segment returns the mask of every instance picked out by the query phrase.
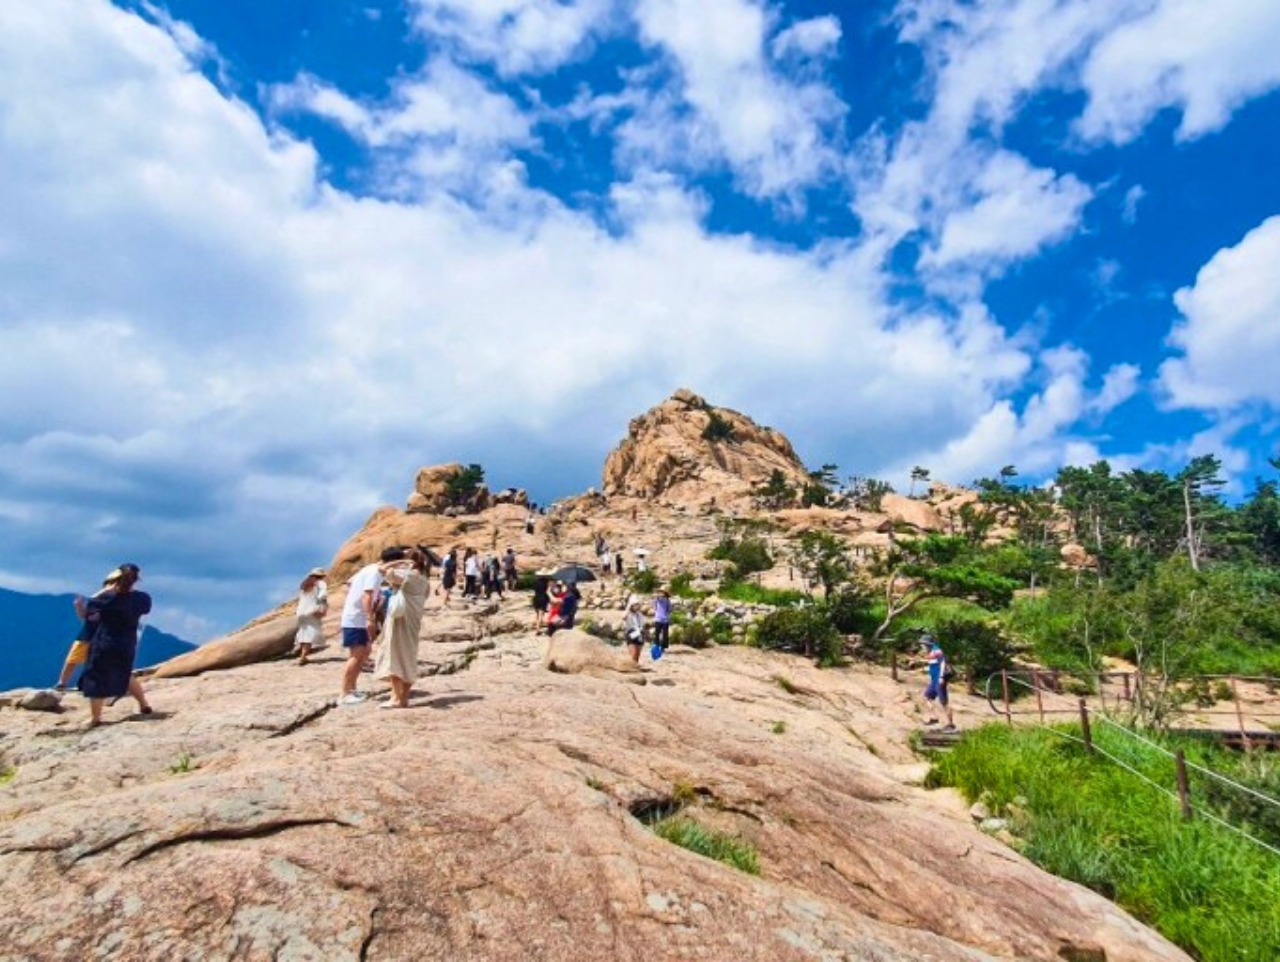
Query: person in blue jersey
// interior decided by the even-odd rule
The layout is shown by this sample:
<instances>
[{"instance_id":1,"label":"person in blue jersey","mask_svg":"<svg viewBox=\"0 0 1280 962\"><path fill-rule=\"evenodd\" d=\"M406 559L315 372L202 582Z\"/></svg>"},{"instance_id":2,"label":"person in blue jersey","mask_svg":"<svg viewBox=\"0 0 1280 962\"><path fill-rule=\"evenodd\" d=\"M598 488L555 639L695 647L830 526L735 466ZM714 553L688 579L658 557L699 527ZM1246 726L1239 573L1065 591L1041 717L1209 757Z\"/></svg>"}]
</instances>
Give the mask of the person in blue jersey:
<instances>
[{"instance_id":1,"label":"person in blue jersey","mask_svg":"<svg viewBox=\"0 0 1280 962\"><path fill-rule=\"evenodd\" d=\"M927 631L920 639L921 648L926 658L929 681L923 694L932 714L926 720L926 724L933 725L938 723L938 718L932 712L935 701L942 708L946 716L947 722L942 731L956 731L953 713L949 703L948 684L951 674L948 662L939 642Z\"/></svg>"},{"instance_id":2,"label":"person in blue jersey","mask_svg":"<svg viewBox=\"0 0 1280 962\"><path fill-rule=\"evenodd\" d=\"M80 690L90 701L90 727L101 726L103 709L107 701L129 694L137 700L142 715L153 713L141 683L133 674L138 642L138 629L141 618L151 611L152 598L144 592L136 590L141 571L135 564L124 564L107 576L112 586L89 599L77 599L76 612L92 627L88 655L79 683Z\"/></svg>"}]
</instances>

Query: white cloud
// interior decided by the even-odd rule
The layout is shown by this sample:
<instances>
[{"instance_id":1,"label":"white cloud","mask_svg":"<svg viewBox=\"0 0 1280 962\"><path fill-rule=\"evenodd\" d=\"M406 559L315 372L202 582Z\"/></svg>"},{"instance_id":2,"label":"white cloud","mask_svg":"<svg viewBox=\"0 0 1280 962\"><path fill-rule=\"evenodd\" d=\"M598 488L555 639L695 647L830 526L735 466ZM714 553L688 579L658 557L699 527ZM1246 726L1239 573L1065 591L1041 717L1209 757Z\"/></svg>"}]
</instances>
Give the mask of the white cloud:
<instances>
[{"instance_id":1,"label":"white cloud","mask_svg":"<svg viewBox=\"0 0 1280 962\"><path fill-rule=\"evenodd\" d=\"M1123 201L1122 218L1127 225L1136 223L1139 203L1146 197L1146 190L1140 185L1135 184L1126 191Z\"/></svg>"},{"instance_id":2,"label":"white cloud","mask_svg":"<svg viewBox=\"0 0 1280 962\"><path fill-rule=\"evenodd\" d=\"M386 104L362 104L312 75L303 74L289 84L272 87L269 100L277 114L303 110L334 121L381 157L380 185L387 194L412 196L429 189L446 189L465 194L490 192L508 169L520 167L512 160L515 149L534 146L533 118L505 94L491 88L473 74L440 57L428 63L419 74L396 82Z\"/></svg>"},{"instance_id":3,"label":"white cloud","mask_svg":"<svg viewBox=\"0 0 1280 962\"><path fill-rule=\"evenodd\" d=\"M1251 231L1236 245L1219 251L1199 272L1194 285L1177 291L1174 300L1182 316L1175 324L1168 342L1181 353L1162 364L1159 379L1171 406L1221 411L1256 401L1280 408L1280 378L1275 374L1280 367L1280 279L1275 266L1280 263L1280 216L1274 216Z\"/></svg>"},{"instance_id":4,"label":"white cloud","mask_svg":"<svg viewBox=\"0 0 1280 962\"><path fill-rule=\"evenodd\" d=\"M1063 346L1042 351L1037 358L1035 376L1042 386L1023 403L1021 413L1012 401L1002 398L994 400L986 411L972 421L969 429L936 448L914 453L897 464L896 473L904 476L909 464L926 464L935 476L966 484L977 477L994 475L1003 465L1014 464L1024 476L1052 472L1064 464L1088 464L1102 457L1095 443L1073 433L1073 428L1085 415L1110 411L1136 393L1138 370L1130 365L1116 365L1105 374L1102 385L1094 391L1088 387L1089 357L1077 348Z\"/></svg>"},{"instance_id":5,"label":"white cloud","mask_svg":"<svg viewBox=\"0 0 1280 962\"><path fill-rule=\"evenodd\" d=\"M703 229L704 200L671 174L640 174L610 192L611 232L525 183L494 157L525 129L518 117L490 139L438 99L440 89L484 94L441 68L405 81L389 105L361 103L306 79L280 96L327 113L378 149L444 136L499 186L462 203L447 191L427 190L408 200L352 196L321 183L314 151L276 131L193 69L166 33L109 4L52 0L0 10L0 167L4 222L0 224L0 545L0 569L50 567L72 588L97 578L103 561L136 556L171 609L219 622L265 607L282 568L304 570L327 556L379 500L403 498L417 465L461 457L485 461L496 483L539 484L559 462L592 473L628 418L683 383L789 429L806 450L874 464L914 431L929 444L956 434L1026 372L1028 356L977 303L952 311L903 314L887 304L878 251L837 241L803 253ZM53 533L75 532L74 557Z\"/></svg>"},{"instance_id":6,"label":"white cloud","mask_svg":"<svg viewBox=\"0 0 1280 962\"><path fill-rule=\"evenodd\" d=\"M504 76L547 73L556 69L582 53L596 35L606 32L614 15L614 0L410 0L414 23L419 31L436 41L447 41L465 59L493 63Z\"/></svg>"},{"instance_id":7,"label":"white cloud","mask_svg":"<svg viewBox=\"0 0 1280 962\"><path fill-rule=\"evenodd\" d=\"M1005 151L993 153L969 185L972 195L967 204L948 214L943 221L938 242L920 259L923 267L945 267L960 262L1008 262L1033 254L1045 245L1066 236L1079 221L1082 208L1092 196L1092 191L1072 175L1055 176L1052 171L1032 167L1022 156Z\"/></svg>"},{"instance_id":8,"label":"white cloud","mask_svg":"<svg viewBox=\"0 0 1280 962\"><path fill-rule=\"evenodd\" d=\"M679 71L679 87L659 94L649 101L650 109L633 118L623 132L636 158L635 145L668 145L661 155L669 161L680 157L698 166L724 161L733 170L743 191L761 198L797 197L803 190L834 174L840 158L832 147L847 107L821 78L805 79L779 70L766 53L773 24L770 10L755 0L638 0L635 13L643 42L668 50ZM788 54L802 43L815 44L833 25L811 23L782 42Z\"/></svg>"},{"instance_id":9,"label":"white cloud","mask_svg":"<svg viewBox=\"0 0 1280 962\"><path fill-rule=\"evenodd\" d=\"M833 54L842 34L839 18L828 15L798 22L776 34L770 44L774 59L823 57Z\"/></svg>"},{"instance_id":10,"label":"white cloud","mask_svg":"<svg viewBox=\"0 0 1280 962\"><path fill-rule=\"evenodd\" d=\"M1172 106L1182 112L1178 138L1190 139L1222 128L1234 110L1247 101L1280 86L1280 5L1271 0L1223 0L1211 4L1196 0L1159 0L1100 40L1090 53L1082 71L1082 83L1090 98L1078 126L1085 137L1124 143L1136 137L1159 110Z\"/></svg>"}]
</instances>

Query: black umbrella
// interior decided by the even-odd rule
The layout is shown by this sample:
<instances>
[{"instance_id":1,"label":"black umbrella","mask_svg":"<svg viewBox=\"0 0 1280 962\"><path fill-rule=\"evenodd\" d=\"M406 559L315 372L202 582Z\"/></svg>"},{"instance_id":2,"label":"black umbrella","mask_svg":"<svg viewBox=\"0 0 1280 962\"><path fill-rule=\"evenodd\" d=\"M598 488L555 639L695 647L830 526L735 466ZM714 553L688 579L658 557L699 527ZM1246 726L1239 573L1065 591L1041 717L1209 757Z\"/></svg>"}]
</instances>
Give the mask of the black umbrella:
<instances>
[{"instance_id":1,"label":"black umbrella","mask_svg":"<svg viewBox=\"0 0 1280 962\"><path fill-rule=\"evenodd\" d=\"M552 579L570 584L597 580L595 572L590 568L584 565L574 563L563 566L556 570L552 575Z\"/></svg>"}]
</instances>

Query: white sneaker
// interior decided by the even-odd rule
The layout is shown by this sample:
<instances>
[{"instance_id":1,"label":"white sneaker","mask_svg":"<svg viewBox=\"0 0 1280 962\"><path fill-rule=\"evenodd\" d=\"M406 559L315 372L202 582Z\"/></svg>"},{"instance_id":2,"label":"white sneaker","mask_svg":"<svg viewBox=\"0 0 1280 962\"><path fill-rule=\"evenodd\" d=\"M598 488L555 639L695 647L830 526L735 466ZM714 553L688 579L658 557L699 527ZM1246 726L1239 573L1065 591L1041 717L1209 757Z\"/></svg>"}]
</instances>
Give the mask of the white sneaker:
<instances>
[{"instance_id":1,"label":"white sneaker","mask_svg":"<svg viewBox=\"0 0 1280 962\"><path fill-rule=\"evenodd\" d=\"M355 691L342 696L337 701L337 706L353 706L362 704L366 700L366 696L359 692Z\"/></svg>"}]
</instances>

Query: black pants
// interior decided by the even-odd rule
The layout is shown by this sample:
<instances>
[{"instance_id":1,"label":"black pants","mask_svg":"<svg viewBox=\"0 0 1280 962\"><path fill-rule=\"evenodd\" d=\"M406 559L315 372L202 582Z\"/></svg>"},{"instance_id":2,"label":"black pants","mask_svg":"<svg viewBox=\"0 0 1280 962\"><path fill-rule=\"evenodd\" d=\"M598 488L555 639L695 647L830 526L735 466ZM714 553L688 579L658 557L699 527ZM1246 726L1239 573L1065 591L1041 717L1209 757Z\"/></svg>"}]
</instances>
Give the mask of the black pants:
<instances>
[{"instance_id":1,"label":"black pants","mask_svg":"<svg viewBox=\"0 0 1280 962\"><path fill-rule=\"evenodd\" d=\"M669 623L655 623L653 627L653 643L665 651L669 643Z\"/></svg>"},{"instance_id":2,"label":"black pants","mask_svg":"<svg viewBox=\"0 0 1280 962\"><path fill-rule=\"evenodd\" d=\"M473 575L468 575L464 577L464 585L463 596L479 596L478 583L478 578Z\"/></svg>"}]
</instances>

